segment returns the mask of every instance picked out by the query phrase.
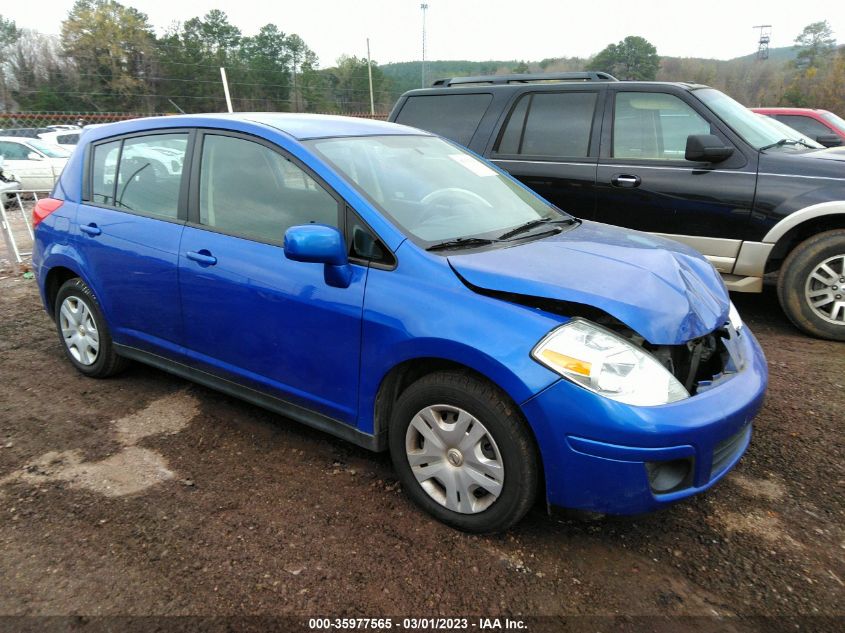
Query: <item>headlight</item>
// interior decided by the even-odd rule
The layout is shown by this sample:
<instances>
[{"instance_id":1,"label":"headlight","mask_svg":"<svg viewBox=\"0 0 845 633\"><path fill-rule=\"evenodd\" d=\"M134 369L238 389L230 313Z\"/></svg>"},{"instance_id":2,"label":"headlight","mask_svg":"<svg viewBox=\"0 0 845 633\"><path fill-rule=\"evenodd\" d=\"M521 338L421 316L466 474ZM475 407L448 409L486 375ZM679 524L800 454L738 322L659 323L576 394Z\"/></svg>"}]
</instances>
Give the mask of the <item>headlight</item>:
<instances>
[{"instance_id":1,"label":"headlight","mask_svg":"<svg viewBox=\"0 0 845 633\"><path fill-rule=\"evenodd\" d=\"M729 323L733 326L735 330L739 331L744 325L742 320L735 306L731 300L729 311Z\"/></svg>"},{"instance_id":2,"label":"headlight","mask_svg":"<svg viewBox=\"0 0 845 633\"><path fill-rule=\"evenodd\" d=\"M682 384L662 365L652 356L632 343L609 330L585 320L576 318L548 334L532 351L532 357L539 362L573 382L589 390L611 399L633 405L647 406L664 404L688 398L689 394Z\"/></svg>"}]
</instances>

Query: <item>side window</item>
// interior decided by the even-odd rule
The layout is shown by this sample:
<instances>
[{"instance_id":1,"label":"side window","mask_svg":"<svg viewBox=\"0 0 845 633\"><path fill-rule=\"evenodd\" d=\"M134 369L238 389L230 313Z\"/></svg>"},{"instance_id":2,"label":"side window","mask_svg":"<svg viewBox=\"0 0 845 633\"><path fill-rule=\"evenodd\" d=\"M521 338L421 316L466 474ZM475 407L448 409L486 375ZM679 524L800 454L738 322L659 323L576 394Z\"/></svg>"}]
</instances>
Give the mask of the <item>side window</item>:
<instances>
[{"instance_id":1,"label":"side window","mask_svg":"<svg viewBox=\"0 0 845 633\"><path fill-rule=\"evenodd\" d=\"M828 135L834 133L824 125L811 117L800 116L796 115L777 115L774 118L803 134L813 139L821 135Z\"/></svg>"},{"instance_id":2,"label":"side window","mask_svg":"<svg viewBox=\"0 0 845 633\"><path fill-rule=\"evenodd\" d=\"M59 135L55 138L59 144L69 144L74 145L78 143L79 138L80 134L66 134L64 135Z\"/></svg>"},{"instance_id":3,"label":"side window","mask_svg":"<svg viewBox=\"0 0 845 633\"><path fill-rule=\"evenodd\" d=\"M561 92L557 93L533 93L524 95L516 104L509 118L496 151L500 154L510 154L565 158L586 158L589 154L589 144L597 98L597 92Z\"/></svg>"},{"instance_id":4,"label":"side window","mask_svg":"<svg viewBox=\"0 0 845 633\"><path fill-rule=\"evenodd\" d=\"M691 135L711 133L711 125L678 97L663 93L616 92L613 131L613 157L620 158L684 161L687 137Z\"/></svg>"},{"instance_id":5,"label":"side window","mask_svg":"<svg viewBox=\"0 0 845 633\"><path fill-rule=\"evenodd\" d=\"M113 206L115 182L115 176L121 141L116 141L98 145L93 147L91 202L99 204Z\"/></svg>"},{"instance_id":6,"label":"side window","mask_svg":"<svg viewBox=\"0 0 845 633\"><path fill-rule=\"evenodd\" d=\"M280 154L258 143L228 136L206 135L203 142L200 180L199 207L201 224L243 237L282 245L285 231L292 226L311 223L339 226L339 207L335 198L298 166Z\"/></svg>"},{"instance_id":7,"label":"side window","mask_svg":"<svg viewBox=\"0 0 845 633\"><path fill-rule=\"evenodd\" d=\"M440 95L409 97L396 118L396 123L412 126L441 135L463 145L468 145L492 99L492 94Z\"/></svg>"},{"instance_id":8,"label":"side window","mask_svg":"<svg viewBox=\"0 0 845 633\"><path fill-rule=\"evenodd\" d=\"M347 208L346 217L347 233L350 237L349 244L349 257L367 260L376 263L391 265L395 263L392 253L385 247L377 237L360 219L355 212Z\"/></svg>"},{"instance_id":9,"label":"side window","mask_svg":"<svg viewBox=\"0 0 845 633\"><path fill-rule=\"evenodd\" d=\"M4 141L0 143L0 156L1 156L8 160L27 160L28 154L30 150L25 146L19 143Z\"/></svg>"},{"instance_id":10,"label":"side window","mask_svg":"<svg viewBox=\"0 0 845 633\"><path fill-rule=\"evenodd\" d=\"M129 138L124 141L119 165L114 206L154 217L169 219L177 219L180 185L188 139L186 132L178 134L161 134Z\"/></svg>"}]
</instances>

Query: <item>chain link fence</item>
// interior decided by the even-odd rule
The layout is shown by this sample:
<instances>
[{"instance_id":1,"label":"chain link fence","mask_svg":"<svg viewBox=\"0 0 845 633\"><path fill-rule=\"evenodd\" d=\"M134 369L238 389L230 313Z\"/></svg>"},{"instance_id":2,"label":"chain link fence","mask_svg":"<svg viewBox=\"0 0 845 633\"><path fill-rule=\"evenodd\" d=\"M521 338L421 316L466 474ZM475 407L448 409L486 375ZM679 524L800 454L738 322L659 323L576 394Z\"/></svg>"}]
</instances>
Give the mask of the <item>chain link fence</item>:
<instances>
[{"instance_id":1,"label":"chain link fence","mask_svg":"<svg viewBox=\"0 0 845 633\"><path fill-rule=\"evenodd\" d=\"M86 125L108 123L136 118L155 116L171 116L178 113L170 112L165 113L109 112L0 112L0 136L4 130L10 130L22 128L38 128L59 125L76 125L81 127ZM324 113L317 114L338 114L346 116L379 120L387 120L388 113L351 112L343 113Z\"/></svg>"}]
</instances>

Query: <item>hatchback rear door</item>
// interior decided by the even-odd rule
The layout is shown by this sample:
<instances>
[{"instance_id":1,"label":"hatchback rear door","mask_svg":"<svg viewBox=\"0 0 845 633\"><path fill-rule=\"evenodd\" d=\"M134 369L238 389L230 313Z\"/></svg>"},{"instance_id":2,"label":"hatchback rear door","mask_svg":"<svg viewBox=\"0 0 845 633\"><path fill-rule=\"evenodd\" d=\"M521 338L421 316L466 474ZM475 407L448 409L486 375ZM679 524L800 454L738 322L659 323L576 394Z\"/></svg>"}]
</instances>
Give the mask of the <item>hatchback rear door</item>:
<instances>
[{"instance_id":1,"label":"hatchback rear door","mask_svg":"<svg viewBox=\"0 0 845 633\"><path fill-rule=\"evenodd\" d=\"M181 317L177 272L179 245L184 225L187 176L183 170L190 132L166 130L104 140L91 146L82 202L79 207L74 238L85 261L84 270L102 306L116 342L178 359L181 343ZM170 165L143 158L145 148L163 144L177 150Z\"/></svg>"}]
</instances>

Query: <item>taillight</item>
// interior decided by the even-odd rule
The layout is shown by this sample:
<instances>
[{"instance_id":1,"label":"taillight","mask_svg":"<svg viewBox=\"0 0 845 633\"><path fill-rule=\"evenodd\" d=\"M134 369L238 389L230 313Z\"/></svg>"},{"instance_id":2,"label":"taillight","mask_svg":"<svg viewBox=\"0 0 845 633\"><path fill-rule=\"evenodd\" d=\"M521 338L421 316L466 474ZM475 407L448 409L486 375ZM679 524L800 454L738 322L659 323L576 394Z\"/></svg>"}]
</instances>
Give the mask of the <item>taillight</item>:
<instances>
[{"instance_id":1,"label":"taillight","mask_svg":"<svg viewBox=\"0 0 845 633\"><path fill-rule=\"evenodd\" d=\"M51 198L43 198L38 200L32 212L32 217L33 229L48 216L62 206L64 200L60 200Z\"/></svg>"}]
</instances>

